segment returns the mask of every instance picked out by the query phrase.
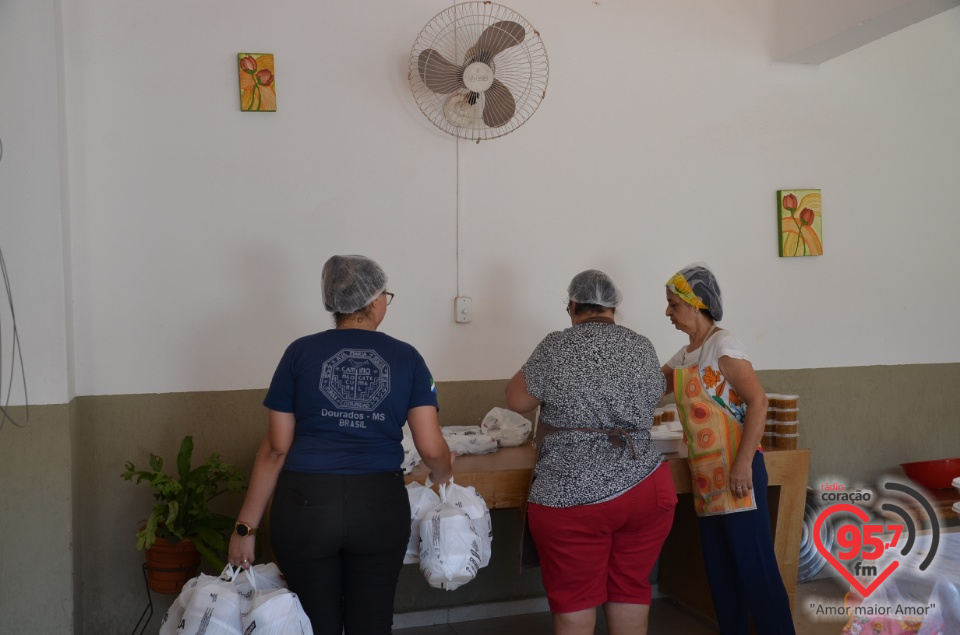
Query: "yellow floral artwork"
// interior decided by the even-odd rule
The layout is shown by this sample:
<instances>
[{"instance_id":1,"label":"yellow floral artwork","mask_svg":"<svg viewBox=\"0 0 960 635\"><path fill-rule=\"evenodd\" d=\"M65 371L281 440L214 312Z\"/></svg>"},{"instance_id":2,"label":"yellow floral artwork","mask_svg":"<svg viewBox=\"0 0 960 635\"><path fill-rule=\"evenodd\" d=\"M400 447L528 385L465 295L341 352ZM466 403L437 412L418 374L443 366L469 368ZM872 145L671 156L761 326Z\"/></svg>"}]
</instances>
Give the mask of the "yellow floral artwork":
<instances>
[{"instance_id":1,"label":"yellow floral artwork","mask_svg":"<svg viewBox=\"0 0 960 635\"><path fill-rule=\"evenodd\" d=\"M241 111L276 112L276 86L273 54L251 53L238 53L238 59Z\"/></svg>"},{"instance_id":2,"label":"yellow floral artwork","mask_svg":"<svg viewBox=\"0 0 960 635\"><path fill-rule=\"evenodd\" d=\"M784 257L815 256L823 255L821 205L821 189L805 189L803 190L778 190L779 234L779 256Z\"/></svg>"}]
</instances>

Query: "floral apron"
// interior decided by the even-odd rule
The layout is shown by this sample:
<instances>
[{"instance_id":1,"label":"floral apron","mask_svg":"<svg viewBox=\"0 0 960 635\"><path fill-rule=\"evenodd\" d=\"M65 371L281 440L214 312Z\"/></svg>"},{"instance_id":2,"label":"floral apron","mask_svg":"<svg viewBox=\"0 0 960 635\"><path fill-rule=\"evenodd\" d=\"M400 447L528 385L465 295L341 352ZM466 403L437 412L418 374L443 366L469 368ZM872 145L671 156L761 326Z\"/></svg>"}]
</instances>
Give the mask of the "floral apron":
<instances>
[{"instance_id":1,"label":"floral apron","mask_svg":"<svg viewBox=\"0 0 960 635\"><path fill-rule=\"evenodd\" d=\"M728 486L728 477L736 456L742 436L741 424L724 408L713 399L703 384L698 365L674 369L674 391L680 420L684 430L688 449L688 464L691 471L692 490L697 516L708 516L757 509L752 488L748 496L738 497L733 495Z\"/></svg>"}]
</instances>

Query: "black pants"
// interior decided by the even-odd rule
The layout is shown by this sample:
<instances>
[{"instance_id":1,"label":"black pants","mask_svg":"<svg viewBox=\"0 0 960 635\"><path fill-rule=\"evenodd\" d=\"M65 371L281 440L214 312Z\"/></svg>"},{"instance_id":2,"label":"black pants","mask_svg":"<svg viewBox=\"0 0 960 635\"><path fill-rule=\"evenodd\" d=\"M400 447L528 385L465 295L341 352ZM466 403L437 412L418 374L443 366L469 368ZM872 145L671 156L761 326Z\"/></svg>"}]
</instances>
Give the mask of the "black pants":
<instances>
[{"instance_id":1,"label":"black pants","mask_svg":"<svg viewBox=\"0 0 960 635\"><path fill-rule=\"evenodd\" d=\"M271 509L270 526L272 548L291 591L297 594L311 622L315 635L340 635L344 630L349 635L387 635L391 632L395 591L411 529L409 501L402 472L355 475L311 474L285 471L280 475Z\"/></svg>"}]
</instances>

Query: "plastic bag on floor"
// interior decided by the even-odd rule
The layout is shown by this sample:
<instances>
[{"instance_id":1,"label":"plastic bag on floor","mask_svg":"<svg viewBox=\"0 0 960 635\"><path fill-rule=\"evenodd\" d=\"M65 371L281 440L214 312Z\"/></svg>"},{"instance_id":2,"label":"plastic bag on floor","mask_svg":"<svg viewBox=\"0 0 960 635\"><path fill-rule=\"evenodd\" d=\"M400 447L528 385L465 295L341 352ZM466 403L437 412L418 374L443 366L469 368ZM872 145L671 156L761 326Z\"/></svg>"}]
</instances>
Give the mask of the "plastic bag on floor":
<instances>
[{"instance_id":1,"label":"plastic bag on floor","mask_svg":"<svg viewBox=\"0 0 960 635\"><path fill-rule=\"evenodd\" d=\"M423 519L420 526L421 540L420 568L430 587L453 590L472 580L489 559L489 532L484 518L471 518L468 512L478 513L477 498L483 505L484 513L488 514L485 504L472 488L464 488L451 482L440 486L440 502Z\"/></svg>"},{"instance_id":2,"label":"plastic bag on floor","mask_svg":"<svg viewBox=\"0 0 960 635\"><path fill-rule=\"evenodd\" d=\"M414 481L406 485L411 511L411 533L403 562L405 564L419 563L420 559L420 543L421 539L420 530L422 518L440 503L440 499L437 493L432 490L428 479L427 486Z\"/></svg>"},{"instance_id":3,"label":"plastic bag on floor","mask_svg":"<svg viewBox=\"0 0 960 635\"><path fill-rule=\"evenodd\" d=\"M532 429L532 423L520 414L506 409L495 407L489 411L481 423L482 432L494 436L500 447L510 447L522 445L528 439Z\"/></svg>"}]
</instances>

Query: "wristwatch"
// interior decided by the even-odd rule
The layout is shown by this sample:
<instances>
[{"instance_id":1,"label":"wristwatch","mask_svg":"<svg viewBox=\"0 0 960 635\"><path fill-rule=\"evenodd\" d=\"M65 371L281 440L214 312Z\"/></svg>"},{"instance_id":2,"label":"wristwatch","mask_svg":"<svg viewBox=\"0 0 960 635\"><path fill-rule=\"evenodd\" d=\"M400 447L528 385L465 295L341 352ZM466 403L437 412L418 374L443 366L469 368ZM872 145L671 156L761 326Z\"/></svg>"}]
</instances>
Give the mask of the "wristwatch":
<instances>
[{"instance_id":1,"label":"wristwatch","mask_svg":"<svg viewBox=\"0 0 960 635\"><path fill-rule=\"evenodd\" d=\"M256 534L258 527L252 527L246 523L238 520L235 524L235 529L236 533L242 537L251 536Z\"/></svg>"}]
</instances>

